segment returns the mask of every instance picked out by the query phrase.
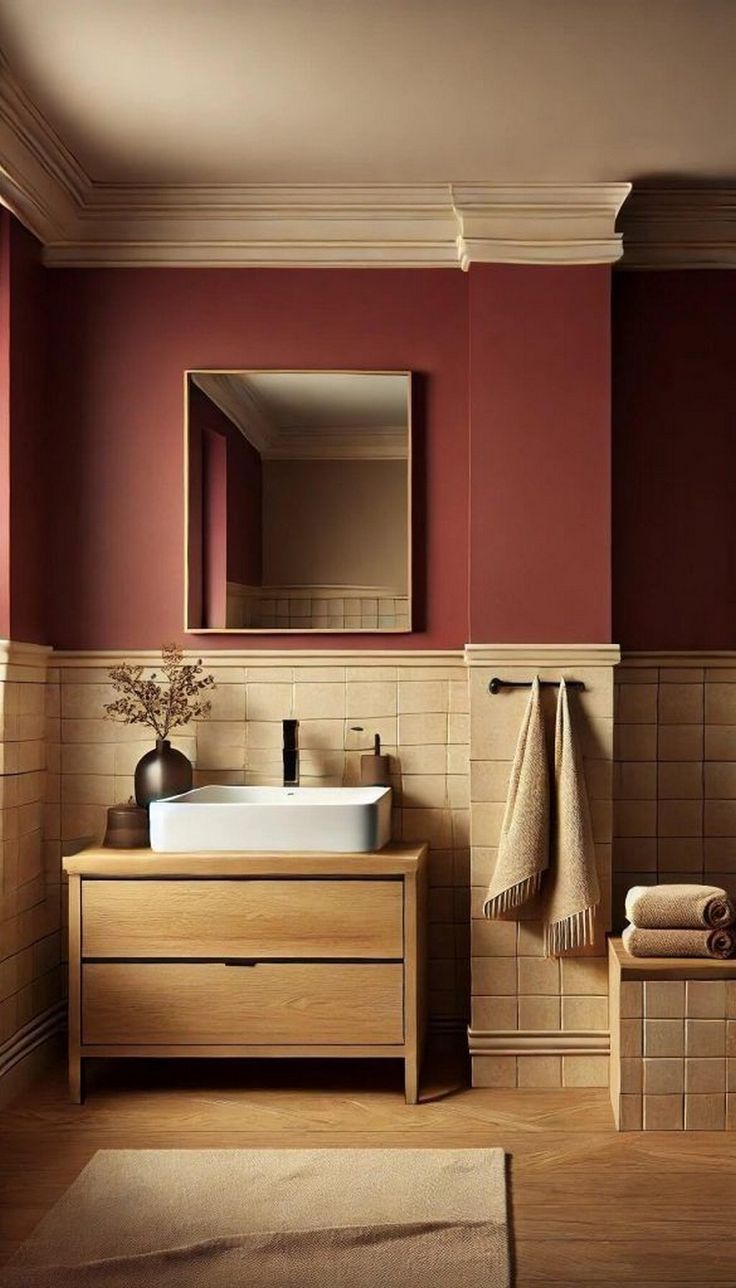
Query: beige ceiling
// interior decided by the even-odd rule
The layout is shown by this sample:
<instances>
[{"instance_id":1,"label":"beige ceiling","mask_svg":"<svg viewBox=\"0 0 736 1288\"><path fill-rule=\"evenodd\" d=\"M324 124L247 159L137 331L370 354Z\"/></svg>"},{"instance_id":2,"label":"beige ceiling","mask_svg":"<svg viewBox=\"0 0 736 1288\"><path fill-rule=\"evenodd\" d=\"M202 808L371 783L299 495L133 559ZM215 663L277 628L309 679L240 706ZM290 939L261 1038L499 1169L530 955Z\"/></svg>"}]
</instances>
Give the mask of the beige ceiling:
<instances>
[{"instance_id":1,"label":"beige ceiling","mask_svg":"<svg viewBox=\"0 0 736 1288\"><path fill-rule=\"evenodd\" d=\"M697 182L736 179L736 0L0 0L0 44L16 77L94 181L149 183L424 183L457 180L505 183L629 180Z\"/></svg>"}]
</instances>

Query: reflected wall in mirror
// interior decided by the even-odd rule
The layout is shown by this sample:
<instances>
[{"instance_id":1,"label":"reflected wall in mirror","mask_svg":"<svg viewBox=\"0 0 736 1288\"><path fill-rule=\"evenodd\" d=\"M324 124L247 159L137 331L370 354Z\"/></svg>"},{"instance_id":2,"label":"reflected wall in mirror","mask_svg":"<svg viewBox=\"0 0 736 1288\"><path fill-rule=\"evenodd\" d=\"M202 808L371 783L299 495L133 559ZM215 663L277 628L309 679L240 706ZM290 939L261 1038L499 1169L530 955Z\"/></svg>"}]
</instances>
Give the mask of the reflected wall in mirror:
<instances>
[{"instance_id":1,"label":"reflected wall in mirror","mask_svg":"<svg viewBox=\"0 0 736 1288\"><path fill-rule=\"evenodd\" d=\"M407 372L202 371L186 372L186 419L187 504L186 629L196 631L407 631L411 629L410 467L411 447L411 378Z\"/></svg>"}]
</instances>

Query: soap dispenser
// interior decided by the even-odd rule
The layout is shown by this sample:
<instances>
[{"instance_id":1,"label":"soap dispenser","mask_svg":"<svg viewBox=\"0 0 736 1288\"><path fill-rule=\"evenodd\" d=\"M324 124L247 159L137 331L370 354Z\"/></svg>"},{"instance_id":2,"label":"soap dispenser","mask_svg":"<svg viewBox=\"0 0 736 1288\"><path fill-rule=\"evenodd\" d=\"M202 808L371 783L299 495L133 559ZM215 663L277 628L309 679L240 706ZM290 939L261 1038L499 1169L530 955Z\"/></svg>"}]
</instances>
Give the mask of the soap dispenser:
<instances>
[{"instance_id":1,"label":"soap dispenser","mask_svg":"<svg viewBox=\"0 0 736 1288\"><path fill-rule=\"evenodd\" d=\"M390 770L390 756L381 752L381 739L379 734L374 734L374 749L372 754L364 754L361 758L361 785L391 787Z\"/></svg>"}]
</instances>

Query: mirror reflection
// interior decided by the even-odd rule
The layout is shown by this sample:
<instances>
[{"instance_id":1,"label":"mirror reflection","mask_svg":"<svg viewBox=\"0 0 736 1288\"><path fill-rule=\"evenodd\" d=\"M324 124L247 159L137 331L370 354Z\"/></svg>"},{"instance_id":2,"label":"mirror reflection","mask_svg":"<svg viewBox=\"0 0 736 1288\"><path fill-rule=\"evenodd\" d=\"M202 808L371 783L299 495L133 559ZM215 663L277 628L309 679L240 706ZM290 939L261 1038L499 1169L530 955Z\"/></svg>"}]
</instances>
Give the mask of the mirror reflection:
<instances>
[{"instance_id":1,"label":"mirror reflection","mask_svg":"<svg viewBox=\"0 0 736 1288\"><path fill-rule=\"evenodd\" d=\"M410 375L403 373L241 371L189 371L186 381L187 532L187 628L192 630L281 631L408 631L411 627L410 568Z\"/></svg>"}]
</instances>

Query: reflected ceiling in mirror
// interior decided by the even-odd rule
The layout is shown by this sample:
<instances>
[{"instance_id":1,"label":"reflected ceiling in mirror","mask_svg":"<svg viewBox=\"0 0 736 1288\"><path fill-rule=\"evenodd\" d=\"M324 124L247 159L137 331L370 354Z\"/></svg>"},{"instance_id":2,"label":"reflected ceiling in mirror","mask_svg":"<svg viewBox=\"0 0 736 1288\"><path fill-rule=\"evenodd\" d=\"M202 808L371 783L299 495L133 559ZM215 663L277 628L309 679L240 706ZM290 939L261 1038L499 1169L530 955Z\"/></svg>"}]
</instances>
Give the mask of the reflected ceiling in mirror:
<instances>
[{"instance_id":1,"label":"reflected ceiling in mirror","mask_svg":"<svg viewBox=\"0 0 736 1288\"><path fill-rule=\"evenodd\" d=\"M186 372L186 629L196 631L403 632L411 629L410 463L411 451L411 378L407 372L201 371Z\"/></svg>"}]
</instances>

